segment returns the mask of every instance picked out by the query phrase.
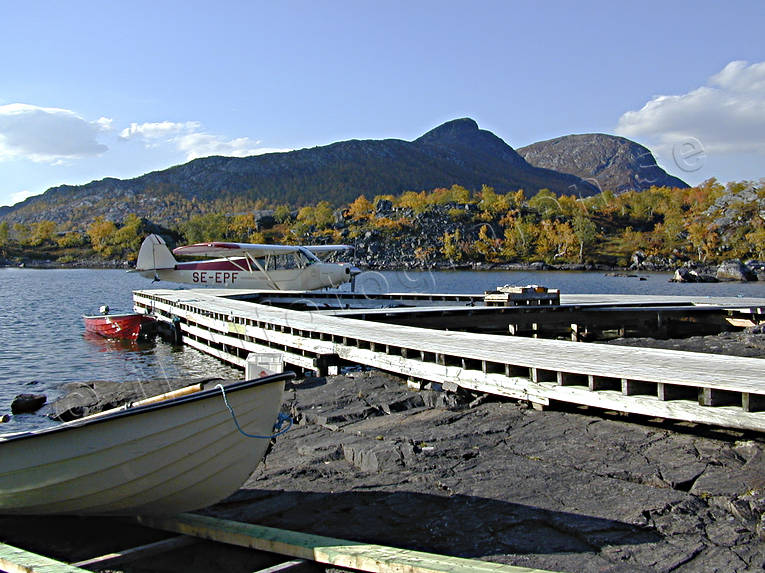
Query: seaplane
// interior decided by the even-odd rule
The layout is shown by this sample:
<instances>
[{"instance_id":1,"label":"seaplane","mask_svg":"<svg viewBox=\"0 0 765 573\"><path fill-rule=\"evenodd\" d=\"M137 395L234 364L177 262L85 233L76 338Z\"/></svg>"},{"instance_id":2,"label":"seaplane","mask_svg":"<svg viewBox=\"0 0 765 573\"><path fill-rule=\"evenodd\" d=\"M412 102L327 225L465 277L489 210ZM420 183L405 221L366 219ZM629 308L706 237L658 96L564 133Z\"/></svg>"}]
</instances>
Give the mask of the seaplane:
<instances>
[{"instance_id":1,"label":"seaplane","mask_svg":"<svg viewBox=\"0 0 765 573\"><path fill-rule=\"evenodd\" d=\"M305 291L334 288L351 281L361 271L352 264L324 262L332 252L352 250L350 245L279 245L226 242L207 242L178 247L171 252L163 238L151 233L142 243L134 271L157 282L158 280L191 284L202 287ZM183 262L177 261L175 257L196 256L213 258Z\"/></svg>"}]
</instances>

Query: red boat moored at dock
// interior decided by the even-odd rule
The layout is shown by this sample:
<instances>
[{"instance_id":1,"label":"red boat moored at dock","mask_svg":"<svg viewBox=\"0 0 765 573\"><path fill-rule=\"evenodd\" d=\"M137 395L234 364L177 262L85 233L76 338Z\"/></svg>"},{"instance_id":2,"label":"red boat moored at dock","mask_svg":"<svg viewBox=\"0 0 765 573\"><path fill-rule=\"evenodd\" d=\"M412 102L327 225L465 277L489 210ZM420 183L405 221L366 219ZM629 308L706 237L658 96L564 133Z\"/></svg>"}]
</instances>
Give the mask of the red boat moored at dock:
<instances>
[{"instance_id":1,"label":"red boat moored at dock","mask_svg":"<svg viewBox=\"0 0 765 573\"><path fill-rule=\"evenodd\" d=\"M131 339L136 340L145 328L145 325L153 323L155 319L154 317L146 314L134 313L127 313L125 314L105 314L90 316L83 316L86 331L100 335L107 338Z\"/></svg>"}]
</instances>

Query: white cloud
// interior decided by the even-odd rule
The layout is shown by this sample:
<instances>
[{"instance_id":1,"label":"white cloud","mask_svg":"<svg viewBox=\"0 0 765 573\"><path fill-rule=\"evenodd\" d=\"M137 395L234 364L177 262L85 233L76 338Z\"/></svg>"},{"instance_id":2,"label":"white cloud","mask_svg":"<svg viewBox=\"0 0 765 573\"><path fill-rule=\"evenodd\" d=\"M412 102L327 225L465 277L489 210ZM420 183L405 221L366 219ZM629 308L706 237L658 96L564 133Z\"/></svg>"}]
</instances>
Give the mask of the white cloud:
<instances>
[{"instance_id":1,"label":"white cloud","mask_svg":"<svg viewBox=\"0 0 765 573\"><path fill-rule=\"evenodd\" d=\"M17 192L10 195L10 200L9 205L13 205L20 202L25 200L25 199L34 195L35 194L27 190L24 190Z\"/></svg>"},{"instance_id":2,"label":"white cloud","mask_svg":"<svg viewBox=\"0 0 765 573\"><path fill-rule=\"evenodd\" d=\"M66 109L41 107L27 104L16 103L0 105L0 160L23 159L44 163L55 163L64 160L102 155L108 148L97 140L98 134L109 127L111 120L103 117L94 122L87 121L74 112Z\"/></svg>"},{"instance_id":3,"label":"white cloud","mask_svg":"<svg viewBox=\"0 0 765 573\"><path fill-rule=\"evenodd\" d=\"M123 129L120 133L121 139L141 139L146 141L163 140L171 140L180 134L191 133L199 129L200 125L198 122L187 122L179 123L175 122L163 121L164 122L131 123L130 127Z\"/></svg>"},{"instance_id":4,"label":"white cloud","mask_svg":"<svg viewBox=\"0 0 765 573\"><path fill-rule=\"evenodd\" d=\"M615 133L628 137L647 139L655 151L665 154L695 148L700 144L706 153L753 153L765 156L765 62L750 64L743 61L732 61L708 80L707 84L682 95L659 95L647 102L640 110L627 112L620 117Z\"/></svg>"},{"instance_id":5,"label":"white cloud","mask_svg":"<svg viewBox=\"0 0 765 573\"><path fill-rule=\"evenodd\" d=\"M285 149L259 147L260 141L256 141L246 137L227 139L221 136L202 132L200 123L191 121L183 123L165 121L142 124L132 123L129 127L122 130L119 136L125 140L140 140L148 147L155 147L161 144L171 144L186 155L187 160L214 155L242 157L273 152L290 151Z\"/></svg>"}]
</instances>

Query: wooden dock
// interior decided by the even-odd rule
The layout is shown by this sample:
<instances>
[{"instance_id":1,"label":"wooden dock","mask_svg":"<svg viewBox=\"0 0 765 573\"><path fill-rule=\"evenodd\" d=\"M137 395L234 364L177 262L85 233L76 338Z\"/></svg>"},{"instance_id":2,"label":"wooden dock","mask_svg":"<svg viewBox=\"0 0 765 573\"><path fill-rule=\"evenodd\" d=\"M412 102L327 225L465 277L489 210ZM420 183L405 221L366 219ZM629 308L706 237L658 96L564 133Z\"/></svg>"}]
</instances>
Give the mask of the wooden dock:
<instances>
[{"instance_id":1,"label":"wooden dock","mask_svg":"<svg viewBox=\"0 0 765 573\"><path fill-rule=\"evenodd\" d=\"M580 342L431 329L408 325L388 324L335 315L325 309L339 310L344 303L315 305L325 310L295 310L262 304L263 292L201 290L150 290L133 292L135 308L153 311L166 320L176 320L182 332L183 342L242 368L248 353L281 352L285 362L304 369L326 373L343 364L360 364L403 375L411 379L438 384L449 390L463 388L525 400L541 406L557 401L663 418L765 432L765 360L644 348L599 345ZM760 321L765 301L756 299L705 299L703 303L741 312ZM681 300L664 297L647 298L578 295L578 302L624 304L680 304ZM457 294L438 302L437 295L421 295L427 304L455 305ZM272 300L300 299L300 293L267 294ZM474 295L465 295L457 304L478 306ZM373 300L365 294L364 306L383 305L387 300ZM313 293L302 293L303 300L313 300Z\"/></svg>"},{"instance_id":2,"label":"wooden dock","mask_svg":"<svg viewBox=\"0 0 765 573\"><path fill-rule=\"evenodd\" d=\"M215 542L219 551L227 546L243 547L261 555L278 556L276 565L257 570L253 573L271 573L306 570L305 565L318 564L336 567L343 571L353 570L374 573L502 573L555 573L533 568L521 567L475 559L456 557L356 541L334 538L222 519L191 513L172 516L145 516L137 518L138 523L146 527L180 534L174 537L140 546L102 555L71 564L0 542L0 569L7 573L87 573L94 571L122 569L123 565L136 565L143 570L146 560L190 546L199 540ZM316 566L307 570L318 570Z\"/></svg>"}]
</instances>

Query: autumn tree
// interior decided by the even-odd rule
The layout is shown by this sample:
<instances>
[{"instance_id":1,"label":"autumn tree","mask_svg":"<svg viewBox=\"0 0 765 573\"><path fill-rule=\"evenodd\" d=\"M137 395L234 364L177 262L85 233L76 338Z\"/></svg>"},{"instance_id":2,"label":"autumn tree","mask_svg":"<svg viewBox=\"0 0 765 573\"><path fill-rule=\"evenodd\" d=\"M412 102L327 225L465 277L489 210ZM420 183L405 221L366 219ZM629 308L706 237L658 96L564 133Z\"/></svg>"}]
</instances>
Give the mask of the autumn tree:
<instances>
[{"instance_id":1,"label":"autumn tree","mask_svg":"<svg viewBox=\"0 0 765 573\"><path fill-rule=\"evenodd\" d=\"M482 213L483 220L490 220L507 211L509 206L507 197L501 194L497 194L491 186L483 185L478 195L480 198L478 206Z\"/></svg>"},{"instance_id":2,"label":"autumn tree","mask_svg":"<svg viewBox=\"0 0 765 573\"><path fill-rule=\"evenodd\" d=\"M557 195L548 189L542 189L537 192L537 194L528 201L528 206L539 214L544 219L549 219L554 217L559 214L561 210Z\"/></svg>"},{"instance_id":3,"label":"autumn tree","mask_svg":"<svg viewBox=\"0 0 765 573\"><path fill-rule=\"evenodd\" d=\"M228 222L226 237L237 242L242 242L249 241L250 236L257 231L257 224L253 213L251 213L234 215Z\"/></svg>"},{"instance_id":4,"label":"autumn tree","mask_svg":"<svg viewBox=\"0 0 765 573\"><path fill-rule=\"evenodd\" d=\"M227 229L227 219L224 214L216 213L207 213L209 214L196 215L179 226L188 243L194 243L221 240L225 238L225 234Z\"/></svg>"},{"instance_id":5,"label":"autumn tree","mask_svg":"<svg viewBox=\"0 0 765 573\"><path fill-rule=\"evenodd\" d=\"M572 252L577 244L577 238L571 226L568 222L561 222L553 220L543 220L538 229L536 245L537 254L542 257L545 261L551 263L558 259L565 260Z\"/></svg>"},{"instance_id":6,"label":"autumn tree","mask_svg":"<svg viewBox=\"0 0 765 573\"><path fill-rule=\"evenodd\" d=\"M482 225L479 231L478 238L473 245L474 250L482 255L487 262L497 262L502 254L502 241L496 237L492 228L488 225Z\"/></svg>"},{"instance_id":7,"label":"autumn tree","mask_svg":"<svg viewBox=\"0 0 765 573\"><path fill-rule=\"evenodd\" d=\"M573 220L573 231L579 244L579 250L578 259L580 263L583 262L585 253L594 245L598 237L597 227L593 221L584 214L578 214Z\"/></svg>"},{"instance_id":8,"label":"autumn tree","mask_svg":"<svg viewBox=\"0 0 765 573\"><path fill-rule=\"evenodd\" d=\"M424 191L418 193L411 191L405 191L399 198L396 205L401 208L407 208L412 210L416 214L424 212L429 208L428 198Z\"/></svg>"},{"instance_id":9,"label":"autumn tree","mask_svg":"<svg viewBox=\"0 0 765 573\"><path fill-rule=\"evenodd\" d=\"M53 235L56 229L56 223L48 220L44 220L33 224L30 230L29 245L33 247L38 247L53 240Z\"/></svg>"},{"instance_id":10,"label":"autumn tree","mask_svg":"<svg viewBox=\"0 0 765 573\"><path fill-rule=\"evenodd\" d=\"M13 226L13 233L17 242L22 245L28 245L31 235L31 230L29 226L23 223L15 223Z\"/></svg>"},{"instance_id":11,"label":"autumn tree","mask_svg":"<svg viewBox=\"0 0 765 573\"><path fill-rule=\"evenodd\" d=\"M85 246L88 241L87 237L78 232L70 231L57 238L57 244L62 248L76 248Z\"/></svg>"},{"instance_id":12,"label":"autumn tree","mask_svg":"<svg viewBox=\"0 0 765 573\"><path fill-rule=\"evenodd\" d=\"M117 231L117 228L114 222L107 220L103 216L98 216L89 226L87 232L94 250L105 258L112 257L115 251L113 242L113 238Z\"/></svg>"},{"instance_id":13,"label":"autumn tree","mask_svg":"<svg viewBox=\"0 0 765 573\"><path fill-rule=\"evenodd\" d=\"M144 229L143 220L135 214L132 213L125 217L121 227L117 230L112 239L115 254L118 254L131 261L137 259L137 255L144 238Z\"/></svg>"},{"instance_id":14,"label":"autumn tree","mask_svg":"<svg viewBox=\"0 0 765 573\"><path fill-rule=\"evenodd\" d=\"M522 217L511 217L507 221L504 231L504 236L502 250L503 256L509 259L516 259L525 260L531 257L535 253L538 231L536 226L530 219Z\"/></svg>"},{"instance_id":15,"label":"autumn tree","mask_svg":"<svg viewBox=\"0 0 765 573\"><path fill-rule=\"evenodd\" d=\"M292 218L292 214L289 205L283 204L276 207L274 211L274 217L277 222L281 224L290 222Z\"/></svg>"},{"instance_id":16,"label":"autumn tree","mask_svg":"<svg viewBox=\"0 0 765 573\"><path fill-rule=\"evenodd\" d=\"M375 211L374 206L364 195L360 195L348 206L347 213L354 221L363 221L368 220L373 217Z\"/></svg>"},{"instance_id":17,"label":"autumn tree","mask_svg":"<svg viewBox=\"0 0 765 573\"><path fill-rule=\"evenodd\" d=\"M460 243L462 238L459 229L457 229L452 233L445 232L442 238L443 245L440 252L451 262L458 262L462 260L463 254Z\"/></svg>"},{"instance_id":18,"label":"autumn tree","mask_svg":"<svg viewBox=\"0 0 765 573\"><path fill-rule=\"evenodd\" d=\"M719 245L719 235L718 237L716 226L707 224L706 222L695 221L687 227L688 240L694 251L698 261L703 262L714 257L714 252Z\"/></svg>"}]
</instances>

